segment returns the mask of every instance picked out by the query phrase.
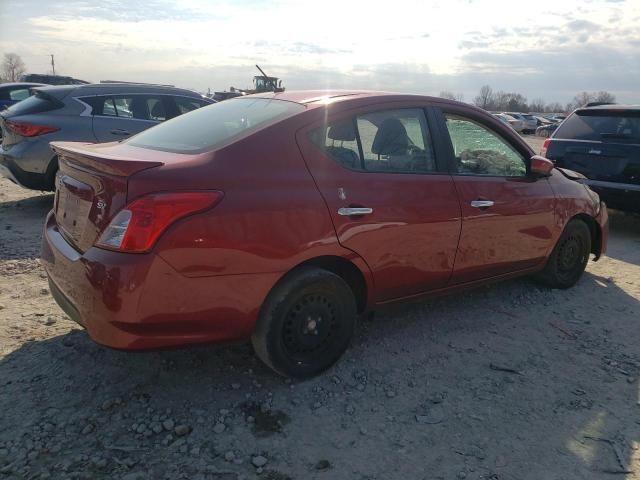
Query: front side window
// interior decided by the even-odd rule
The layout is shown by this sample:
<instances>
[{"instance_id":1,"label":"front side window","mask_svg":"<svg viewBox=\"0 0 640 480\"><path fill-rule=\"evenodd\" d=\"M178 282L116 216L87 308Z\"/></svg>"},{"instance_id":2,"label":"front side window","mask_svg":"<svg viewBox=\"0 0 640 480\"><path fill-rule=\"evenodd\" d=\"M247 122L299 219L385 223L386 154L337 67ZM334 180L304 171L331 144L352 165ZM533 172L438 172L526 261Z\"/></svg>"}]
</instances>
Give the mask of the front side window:
<instances>
[{"instance_id":1,"label":"front side window","mask_svg":"<svg viewBox=\"0 0 640 480\"><path fill-rule=\"evenodd\" d=\"M417 173L431 173L437 171L435 157L424 114L421 109L396 109L368 113L329 123L326 127L315 130L311 135L312 141L325 150L328 156L343 166L353 170L372 172Z\"/></svg>"},{"instance_id":2,"label":"front side window","mask_svg":"<svg viewBox=\"0 0 640 480\"><path fill-rule=\"evenodd\" d=\"M473 120L453 114L445 114L446 124L453 148L455 159L455 166L457 174L512 177L526 175L526 162L523 156L498 134L487 127Z\"/></svg>"}]
</instances>

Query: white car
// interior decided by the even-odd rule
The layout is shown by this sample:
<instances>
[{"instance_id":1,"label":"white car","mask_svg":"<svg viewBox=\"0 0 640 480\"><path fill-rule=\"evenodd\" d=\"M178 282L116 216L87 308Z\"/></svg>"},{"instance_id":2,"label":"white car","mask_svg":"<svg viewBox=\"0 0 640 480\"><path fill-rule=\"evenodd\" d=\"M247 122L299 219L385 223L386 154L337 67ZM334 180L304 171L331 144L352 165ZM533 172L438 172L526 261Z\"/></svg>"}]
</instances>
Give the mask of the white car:
<instances>
[{"instance_id":1,"label":"white car","mask_svg":"<svg viewBox=\"0 0 640 480\"><path fill-rule=\"evenodd\" d=\"M519 133L523 131L524 127L524 122L511 116L504 113L492 114L504 123L512 127L515 131Z\"/></svg>"}]
</instances>

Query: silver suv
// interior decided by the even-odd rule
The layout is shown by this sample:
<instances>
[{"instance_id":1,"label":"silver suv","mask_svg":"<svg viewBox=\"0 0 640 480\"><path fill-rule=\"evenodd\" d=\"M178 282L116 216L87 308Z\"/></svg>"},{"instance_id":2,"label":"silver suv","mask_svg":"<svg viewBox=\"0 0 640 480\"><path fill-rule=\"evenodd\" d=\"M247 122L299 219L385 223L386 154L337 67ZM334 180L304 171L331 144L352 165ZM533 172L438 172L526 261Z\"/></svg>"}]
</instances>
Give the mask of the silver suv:
<instances>
[{"instance_id":1,"label":"silver suv","mask_svg":"<svg viewBox=\"0 0 640 480\"><path fill-rule=\"evenodd\" d=\"M2 131L2 146L0 150L0 174L27 188L42 190L54 190L55 175L57 171L57 160L48 143L54 141L79 141L95 143L117 141L144 130L166 120L215 102L192 91L170 87L138 84L89 84L85 85L53 86L37 88L35 95L20 102L0 113L0 124Z\"/></svg>"}]
</instances>

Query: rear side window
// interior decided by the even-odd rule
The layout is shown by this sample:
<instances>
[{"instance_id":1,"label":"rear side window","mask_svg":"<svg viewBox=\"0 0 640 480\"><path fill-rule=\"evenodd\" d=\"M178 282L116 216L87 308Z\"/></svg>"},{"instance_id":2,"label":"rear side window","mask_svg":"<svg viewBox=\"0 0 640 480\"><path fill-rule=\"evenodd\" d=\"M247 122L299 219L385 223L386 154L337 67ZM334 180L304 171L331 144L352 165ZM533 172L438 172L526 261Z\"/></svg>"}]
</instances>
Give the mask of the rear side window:
<instances>
[{"instance_id":1,"label":"rear side window","mask_svg":"<svg viewBox=\"0 0 640 480\"><path fill-rule=\"evenodd\" d=\"M198 153L213 149L229 143L243 135L278 122L290 116L305 110L303 105L291 102L272 99L254 98L238 98L214 104L171 119L151 129L145 130L126 141L129 145L157 150L178 153Z\"/></svg>"},{"instance_id":2,"label":"rear side window","mask_svg":"<svg viewBox=\"0 0 640 480\"><path fill-rule=\"evenodd\" d=\"M367 113L358 116L333 122L311 133L311 140L326 151L329 156L344 167L354 170L373 172L426 173L437 171L434 153L424 114L421 109L397 109Z\"/></svg>"},{"instance_id":3,"label":"rear side window","mask_svg":"<svg viewBox=\"0 0 640 480\"><path fill-rule=\"evenodd\" d=\"M132 119L158 121L163 121L167 119L167 112L165 99L161 96L145 95L130 95L128 96L102 96L81 98L81 100L92 107L92 114L98 116L110 116L128 119Z\"/></svg>"},{"instance_id":4,"label":"rear side window","mask_svg":"<svg viewBox=\"0 0 640 480\"><path fill-rule=\"evenodd\" d=\"M554 138L565 139L622 142L635 143L640 142L640 112L620 111L585 110L576 112L570 116L563 122L554 135Z\"/></svg>"},{"instance_id":5,"label":"rear side window","mask_svg":"<svg viewBox=\"0 0 640 480\"><path fill-rule=\"evenodd\" d=\"M41 113L58 109L64 107L63 103L43 92L37 92L36 94L25 99L13 105L6 110L7 113L11 115L21 115Z\"/></svg>"}]
</instances>

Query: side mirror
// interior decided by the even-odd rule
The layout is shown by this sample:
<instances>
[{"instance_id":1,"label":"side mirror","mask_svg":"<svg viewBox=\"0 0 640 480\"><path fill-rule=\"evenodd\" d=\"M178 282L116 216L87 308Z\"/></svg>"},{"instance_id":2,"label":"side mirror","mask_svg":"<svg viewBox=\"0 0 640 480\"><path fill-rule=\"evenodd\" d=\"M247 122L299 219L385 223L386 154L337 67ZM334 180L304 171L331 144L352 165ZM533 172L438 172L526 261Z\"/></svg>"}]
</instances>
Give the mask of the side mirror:
<instances>
[{"instance_id":1,"label":"side mirror","mask_svg":"<svg viewBox=\"0 0 640 480\"><path fill-rule=\"evenodd\" d=\"M530 160L530 173L536 176L543 177L549 177L554 167L554 163L550 160L544 157L537 155L533 155Z\"/></svg>"}]
</instances>

